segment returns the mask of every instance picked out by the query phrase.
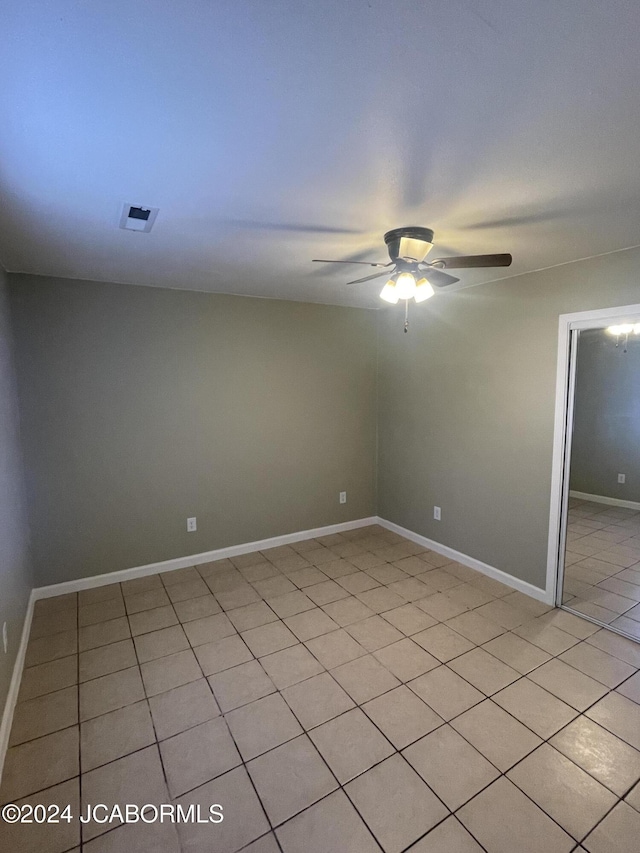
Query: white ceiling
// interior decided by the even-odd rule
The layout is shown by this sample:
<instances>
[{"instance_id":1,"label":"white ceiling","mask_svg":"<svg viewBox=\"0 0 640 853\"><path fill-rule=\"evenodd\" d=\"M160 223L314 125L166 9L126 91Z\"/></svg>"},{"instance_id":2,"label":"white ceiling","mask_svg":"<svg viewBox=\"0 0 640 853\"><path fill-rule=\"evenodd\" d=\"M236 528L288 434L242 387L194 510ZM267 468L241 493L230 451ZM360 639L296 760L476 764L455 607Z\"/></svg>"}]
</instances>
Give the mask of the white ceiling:
<instances>
[{"instance_id":1,"label":"white ceiling","mask_svg":"<svg viewBox=\"0 0 640 853\"><path fill-rule=\"evenodd\" d=\"M437 254L511 251L515 261L509 270L461 271L463 283L468 285L640 244L640 4L633 0L221 0L24 0L4 4L0 35L0 260L10 271L377 307L380 282L345 288L346 280L367 274L367 268L311 265L312 257L387 259L382 234L404 224L434 228ZM160 208L151 234L122 231L117 226L124 202Z\"/></svg>"}]
</instances>

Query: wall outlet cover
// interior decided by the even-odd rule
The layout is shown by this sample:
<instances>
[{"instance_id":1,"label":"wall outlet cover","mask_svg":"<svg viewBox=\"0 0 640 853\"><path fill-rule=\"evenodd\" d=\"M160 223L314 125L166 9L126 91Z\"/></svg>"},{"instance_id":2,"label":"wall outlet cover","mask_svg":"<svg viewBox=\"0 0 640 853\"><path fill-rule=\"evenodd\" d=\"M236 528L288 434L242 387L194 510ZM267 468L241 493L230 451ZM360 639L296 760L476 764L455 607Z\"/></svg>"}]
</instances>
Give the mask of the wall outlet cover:
<instances>
[{"instance_id":1,"label":"wall outlet cover","mask_svg":"<svg viewBox=\"0 0 640 853\"><path fill-rule=\"evenodd\" d=\"M187 532L195 532L197 529L197 521L196 517L192 517L187 519Z\"/></svg>"},{"instance_id":2,"label":"wall outlet cover","mask_svg":"<svg viewBox=\"0 0 640 853\"><path fill-rule=\"evenodd\" d=\"M2 637L4 653L6 654L8 650L8 639L7 626L7 622L5 621L2 628Z\"/></svg>"},{"instance_id":3,"label":"wall outlet cover","mask_svg":"<svg viewBox=\"0 0 640 853\"><path fill-rule=\"evenodd\" d=\"M433 511L433 515L434 519L440 521L441 519L441 508L437 506L434 506Z\"/></svg>"},{"instance_id":4,"label":"wall outlet cover","mask_svg":"<svg viewBox=\"0 0 640 853\"><path fill-rule=\"evenodd\" d=\"M619 473L618 476L618 483L621 484L625 484L626 480L626 475L623 473Z\"/></svg>"},{"instance_id":5,"label":"wall outlet cover","mask_svg":"<svg viewBox=\"0 0 640 853\"><path fill-rule=\"evenodd\" d=\"M346 491L343 491L339 493L339 500L340 504L346 504L347 500L347 495Z\"/></svg>"}]
</instances>

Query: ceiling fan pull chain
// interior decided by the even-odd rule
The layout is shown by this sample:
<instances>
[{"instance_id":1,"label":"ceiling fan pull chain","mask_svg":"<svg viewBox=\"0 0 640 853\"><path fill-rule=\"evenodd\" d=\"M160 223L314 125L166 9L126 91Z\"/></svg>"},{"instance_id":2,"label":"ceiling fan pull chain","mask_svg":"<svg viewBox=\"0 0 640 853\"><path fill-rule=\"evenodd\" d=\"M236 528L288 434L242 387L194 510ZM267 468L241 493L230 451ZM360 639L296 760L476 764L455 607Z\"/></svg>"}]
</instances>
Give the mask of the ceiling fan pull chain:
<instances>
[{"instance_id":1,"label":"ceiling fan pull chain","mask_svg":"<svg viewBox=\"0 0 640 853\"><path fill-rule=\"evenodd\" d=\"M404 332L407 333L409 324L408 316L409 304L409 299L405 300L405 313Z\"/></svg>"}]
</instances>

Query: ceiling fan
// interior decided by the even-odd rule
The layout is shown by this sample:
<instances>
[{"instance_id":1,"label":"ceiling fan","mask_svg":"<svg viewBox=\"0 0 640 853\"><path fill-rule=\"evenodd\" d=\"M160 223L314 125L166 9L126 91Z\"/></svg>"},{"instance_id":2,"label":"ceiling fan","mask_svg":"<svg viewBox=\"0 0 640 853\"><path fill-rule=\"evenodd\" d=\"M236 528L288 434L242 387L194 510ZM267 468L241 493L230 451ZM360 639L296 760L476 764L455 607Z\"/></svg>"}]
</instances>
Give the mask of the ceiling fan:
<instances>
[{"instance_id":1,"label":"ceiling fan","mask_svg":"<svg viewBox=\"0 0 640 853\"><path fill-rule=\"evenodd\" d=\"M313 259L319 263L345 263L365 265L383 270L349 282L348 285L363 283L384 276L389 277L379 296L384 300L395 305L400 300L406 300L405 317L405 333L408 328L408 304L411 297L418 303L433 296L436 288L443 288L458 282L458 278L443 271L449 269L504 267L511 265L512 258L510 254L493 254L437 258L429 262L425 260L433 245L434 231L428 228L411 226L394 229L384 234L384 238L391 262L385 264L376 262L360 261Z\"/></svg>"}]
</instances>

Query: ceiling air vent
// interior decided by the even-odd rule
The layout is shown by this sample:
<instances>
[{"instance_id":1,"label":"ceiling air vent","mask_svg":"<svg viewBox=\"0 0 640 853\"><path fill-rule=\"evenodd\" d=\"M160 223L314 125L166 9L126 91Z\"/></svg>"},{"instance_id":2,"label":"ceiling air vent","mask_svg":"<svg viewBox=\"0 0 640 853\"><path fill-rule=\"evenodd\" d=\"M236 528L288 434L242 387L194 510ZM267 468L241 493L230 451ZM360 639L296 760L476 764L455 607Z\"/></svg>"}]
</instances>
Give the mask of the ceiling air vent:
<instances>
[{"instance_id":1,"label":"ceiling air vent","mask_svg":"<svg viewBox=\"0 0 640 853\"><path fill-rule=\"evenodd\" d=\"M123 208L120 220L120 228L142 232L149 232L154 224L159 208L154 208L125 204Z\"/></svg>"}]
</instances>

